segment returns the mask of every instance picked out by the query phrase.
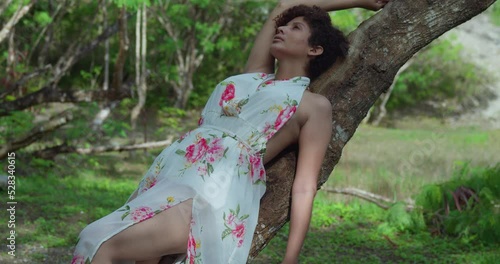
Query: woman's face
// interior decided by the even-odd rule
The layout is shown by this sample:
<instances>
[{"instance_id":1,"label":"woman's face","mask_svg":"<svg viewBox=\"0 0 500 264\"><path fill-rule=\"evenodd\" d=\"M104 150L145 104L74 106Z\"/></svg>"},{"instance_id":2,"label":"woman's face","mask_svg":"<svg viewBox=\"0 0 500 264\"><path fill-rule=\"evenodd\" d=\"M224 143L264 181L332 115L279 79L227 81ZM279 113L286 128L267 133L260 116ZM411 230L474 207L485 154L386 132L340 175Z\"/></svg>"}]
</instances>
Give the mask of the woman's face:
<instances>
[{"instance_id":1,"label":"woman's face","mask_svg":"<svg viewBox=\"0 0 500 264\"><path fill-rule=\"evenodd\" d=\"M317 55L315 54L311 54L312 47L309 46L308 41L311 34L311 30L308 24L304 21L303 17L296 17L283 26L278 27L275 35L272 42L270 51L273 56L278 60L291 57L301 59L307 59L311 55Z\"/></svg>"}]
</instances>

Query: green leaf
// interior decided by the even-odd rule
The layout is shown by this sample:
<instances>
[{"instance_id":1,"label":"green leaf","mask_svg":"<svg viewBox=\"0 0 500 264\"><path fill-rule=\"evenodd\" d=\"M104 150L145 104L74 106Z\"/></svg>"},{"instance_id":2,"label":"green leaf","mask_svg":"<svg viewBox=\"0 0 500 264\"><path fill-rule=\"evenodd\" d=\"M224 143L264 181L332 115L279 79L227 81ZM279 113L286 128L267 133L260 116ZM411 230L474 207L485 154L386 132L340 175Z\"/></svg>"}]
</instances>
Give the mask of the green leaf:
<instances>
[{"instance_id":1,"label":"green leaf","mask_svg":"<svg viewBox=\"0 0 500 264\"><path fill-rule=\"evenodd\" d=\"M223 231L221 236L222 240L233 232L232 231L231 229L227 229Z\"/></svg>"},{"instance_id":2,"label":"green leaf","mask_svg":"<svg viewBox=\"0 0 500 264\"><path fill-rule=\"evenodd\" d=\"M174 152L179 155L185 156L186 152L180 149L178 149Z\"/></svg>"},{"instance_id":3,"label":"green leaf","mask_svg":"<svg viewBox=\"0 0 500 264\"><path fill-rule=\"evenodd\" d=\"M12 95L7 95L5 98L6 101L12 101L16 100L16 97Z\"/></svg>"},{"instance_id":4,"label":"green leaf","mask_svg":"<svg viewBox=\"0 0 500 264\"><path fill-rule=\"evenodd\" d=\"M123 214L121 218L122 222L129 214L129 212L127 212Z\"/></svg>"},{"instance_id":5,"label":"green leaf","mask_svg":"<svg viewBox=\"0 0 500 264\"><path fill-rule=\"evenodd\" d=\"M240 218L238 218L242 221L248 218L249 216L249 214L246 214L244 215Z\"/></svg>"},{"instance_id":6,"label":"green leaf","mask_svg":"<svg viewBox=\"0 0 500 264\"><path fill-rule=\"evenodd\" d=\"M34 16L34 19L39 26L43 27L47 25L52 22L52 18L50 16L48 12L42 11L40 12L36 12Z\"/></svg>"}]
</instances>

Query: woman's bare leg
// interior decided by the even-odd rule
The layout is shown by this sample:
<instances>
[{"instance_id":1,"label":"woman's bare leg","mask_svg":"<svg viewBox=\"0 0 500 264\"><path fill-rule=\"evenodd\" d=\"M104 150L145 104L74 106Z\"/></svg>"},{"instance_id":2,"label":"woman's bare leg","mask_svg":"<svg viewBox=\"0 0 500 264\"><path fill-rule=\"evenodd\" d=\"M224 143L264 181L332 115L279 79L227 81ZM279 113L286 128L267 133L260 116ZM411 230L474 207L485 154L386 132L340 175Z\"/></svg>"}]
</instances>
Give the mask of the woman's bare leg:
<instances>
[{"instance_id":1,"label":"woman's bare leg","mask_svg":"<svg viewBox=\"0 0 500 264\"><path fill-rule=\"evenodd\" d=\"M116 260L154 261L155 258L161 259L162 256L186 252L191 218L192 203L192 199L190 199L162 212L147 220L133 225L114 236L102 244L93 259L92 264L111 263Z\"/></svg>"}]
</instances>

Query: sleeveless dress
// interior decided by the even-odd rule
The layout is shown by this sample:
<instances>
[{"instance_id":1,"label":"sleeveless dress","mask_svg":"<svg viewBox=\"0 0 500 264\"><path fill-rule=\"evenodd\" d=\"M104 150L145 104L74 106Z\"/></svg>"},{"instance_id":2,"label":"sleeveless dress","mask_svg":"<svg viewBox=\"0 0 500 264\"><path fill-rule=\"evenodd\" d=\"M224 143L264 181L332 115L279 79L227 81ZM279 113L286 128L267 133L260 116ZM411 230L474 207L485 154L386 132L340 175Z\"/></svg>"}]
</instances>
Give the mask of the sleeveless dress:
<instances>
[{"instance_id":1,"label":"sleeveless dress","mask_svg":"<svg viewBox=\"0 0 500 264\"><path fill-rule=\"evenodd\" d=\"M219 83L211 95L201 115L198 128L188 132L160 153L139 184L136 197L112 213L92 223L81 232L72 263L89 263L102 243L121 231L135 224L145 220L187 199L193 198L191 223L186 255L179 263L202 263L207 264L246 263L258 219L260 200L266 189L266 176L263 161L267 141L290 119L295 112L310 81L308 77L297 77L286 80L274 80L274 74L254 73L246 73L230 77Z\"/></svg>"}]
</instances>

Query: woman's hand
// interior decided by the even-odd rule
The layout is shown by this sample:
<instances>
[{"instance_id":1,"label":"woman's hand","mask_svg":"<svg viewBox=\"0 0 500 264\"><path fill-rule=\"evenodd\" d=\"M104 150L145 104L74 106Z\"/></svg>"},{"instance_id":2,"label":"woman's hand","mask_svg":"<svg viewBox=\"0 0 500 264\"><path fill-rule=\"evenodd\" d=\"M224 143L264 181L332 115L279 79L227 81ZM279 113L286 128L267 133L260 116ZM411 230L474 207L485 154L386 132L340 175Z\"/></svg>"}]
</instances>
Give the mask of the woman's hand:
<instances>
[{"instance_id":1,"label":"woman's hand","mask_svg":"<svg viewBox=\"0 0 500 264\"><path fill-rule=\"evenodd\" d=\"M356 0L357 2L357 7L358 7L374 11L377 11L384 7L390 0Z\"/></svg>"}]
</instances>

